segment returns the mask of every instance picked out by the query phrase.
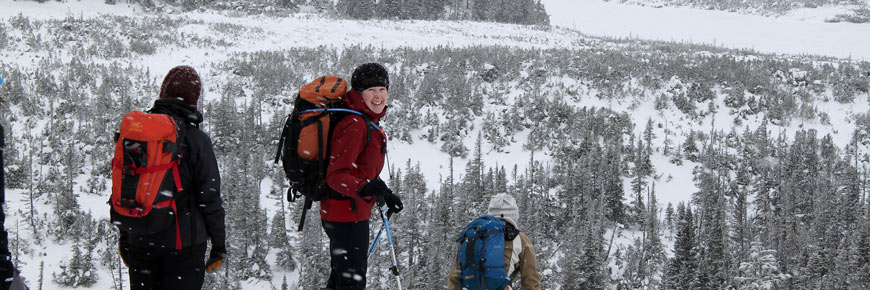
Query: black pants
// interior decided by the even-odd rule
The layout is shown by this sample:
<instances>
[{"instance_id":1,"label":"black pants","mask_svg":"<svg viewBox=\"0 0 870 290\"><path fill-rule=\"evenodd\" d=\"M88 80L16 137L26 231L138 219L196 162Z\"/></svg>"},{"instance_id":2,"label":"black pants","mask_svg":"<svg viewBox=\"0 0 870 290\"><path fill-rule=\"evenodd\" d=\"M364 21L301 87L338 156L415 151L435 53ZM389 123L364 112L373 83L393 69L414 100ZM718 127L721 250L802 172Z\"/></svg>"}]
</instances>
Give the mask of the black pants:
<instances>
[{"instance_id":1,"label":"black pants","mask_svg":"<svg viewBox=\"0 0 870 290\"><path fill-rule=\"evenodd\" d=\"M122 250L121 255L129 266L130 290L200 290L203 284L205 271L205 260L206 243L196 245L179 250L171 249L156 249L129 247L127 251Z\"/></svg>"},{"instance_id":2,"label":"black pants","mask_svg":"<svg viewBox=\"0 0 870 290\"><path fill-rule=\"evenodd\" d=\"M367 252L369 244L369 220L351 223L333 222L322 220L323 228L330 240L329 246L331 261L331 270L327 286L327 288L339 290L352 289L365 289L366 283L367 257Z\"/></svg>"}]
</instances>

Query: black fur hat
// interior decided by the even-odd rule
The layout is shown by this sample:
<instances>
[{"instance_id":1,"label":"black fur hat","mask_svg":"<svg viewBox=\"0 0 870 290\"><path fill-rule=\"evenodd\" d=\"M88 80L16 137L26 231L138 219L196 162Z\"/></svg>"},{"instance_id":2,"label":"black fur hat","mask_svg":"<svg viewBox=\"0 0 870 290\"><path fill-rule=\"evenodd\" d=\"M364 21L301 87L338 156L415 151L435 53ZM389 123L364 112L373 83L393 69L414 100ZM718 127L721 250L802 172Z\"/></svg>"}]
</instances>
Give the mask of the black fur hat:
<instances>
[{"instance_id":1,"label":"black fur hat","mask_svg":"<svg viewBox=\"0 0 870 290\"><path fill-rule=\"evenodd\" d=\"M382 86L389 90L389 78L387 70L381 64L375 63L366 63L357 67L352 74L351 83L352 88L358 92L360 92L371 87Z\"/></svg>"}]
</instances>

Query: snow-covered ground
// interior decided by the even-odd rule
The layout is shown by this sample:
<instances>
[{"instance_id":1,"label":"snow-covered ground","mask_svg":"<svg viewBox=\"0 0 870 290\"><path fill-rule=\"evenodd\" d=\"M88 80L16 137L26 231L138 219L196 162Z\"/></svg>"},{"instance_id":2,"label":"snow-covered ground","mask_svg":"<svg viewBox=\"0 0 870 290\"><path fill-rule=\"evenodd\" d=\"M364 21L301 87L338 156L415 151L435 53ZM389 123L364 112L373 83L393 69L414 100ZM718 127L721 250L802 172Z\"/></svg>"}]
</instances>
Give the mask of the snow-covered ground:
<instances>
[{"instance_id":1,"label":"snow-covered ground","mask_svg":"<svg viewBox=\"0 0 870 290\"><path fill-rule=\"evenodd\" d=\"M756 15L745 15L724 11L704 10L681 7L666 7L660 8L624 5L615 0L608 2L600 0L542 0L551 18L551 24L574 29L589 35L710 44L731 48L744 48L770 53L795 54L811 54L847 58L870 60L870 24L836 23L827 23L823 20L844 12L842 8L800 9L780 17L771 17Z\"/></svg>"}]
</instances>

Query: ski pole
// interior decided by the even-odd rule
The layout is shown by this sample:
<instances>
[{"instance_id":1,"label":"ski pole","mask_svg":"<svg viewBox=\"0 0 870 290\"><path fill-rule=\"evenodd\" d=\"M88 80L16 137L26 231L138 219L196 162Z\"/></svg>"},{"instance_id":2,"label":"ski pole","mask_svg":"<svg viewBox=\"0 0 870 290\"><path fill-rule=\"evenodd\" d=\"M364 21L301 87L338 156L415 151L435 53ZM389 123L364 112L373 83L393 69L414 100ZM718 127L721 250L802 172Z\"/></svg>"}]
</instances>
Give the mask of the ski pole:
<instances>
[{"instance_id":1,"label":"ski pole","mask_svg":"<svg viewBox=\"0 0 870 290\"><path fill-rule=\"evenodd\" d=\"M379 240L385 229L385 224L382 223L382 224L374 241L374 242L370 248L368 254L369 261L371 257L379 242ZM387 211L387 216L386 216L388 220L392 217L390 211Z\"/></svg>"},{"instance_id":2,"label":"ski pole","mask_svg":"<svg viewBox=\"0 0 870 290\"><path fill-rule=\"evenodd\" d=\"M371 257L378 244L380 238L385 228L383 224L382 224L374 241L368 252L368 259L370 260Z\"/></svg>"},{"instance_id":3,"label":"ski pole","mask_svg":"<svg viewBox=\"0 0 870 290\"><path fill-rule=\"evenodd\" d=\"M387 216L384 212L384 207L379 207L379 211L381 216L384 223L384 227L386 230L388 242L392 255L393 265L390 269L392 273L396 278L398 289L403 290L401 282L400 275L397 258L396 257L395 249L392 238L391 231L389 224L389 220Z\"/></svg>"},{"instance_id":4,"label":"ski pole","mask_svg":"<svg viewBox=\"0 0 870 290\"><path fill-rule=\"evenodd\" d=\"M374 254L376 247L377 249L378 244L381 240L381 236L384 232L384 225L386 225L382 223L380 228L382 229L378 230L378 234L379 235L375 236L375 241L369 249L369 253L368 258L370 261L372 257L372 254ZM388 209L387 214L387 220L389 220L392 216L392 214Z\"/></svg>"}]
</instances>

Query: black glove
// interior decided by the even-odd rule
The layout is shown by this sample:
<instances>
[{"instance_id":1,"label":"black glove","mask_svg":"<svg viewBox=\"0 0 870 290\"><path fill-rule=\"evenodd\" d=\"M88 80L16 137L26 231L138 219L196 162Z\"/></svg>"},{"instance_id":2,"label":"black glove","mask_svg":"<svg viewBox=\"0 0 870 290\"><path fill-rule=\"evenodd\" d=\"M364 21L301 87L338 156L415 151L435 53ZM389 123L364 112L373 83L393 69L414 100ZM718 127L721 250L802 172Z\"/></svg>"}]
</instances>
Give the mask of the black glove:
<instances>
[{"instance_id":1,"label":"black glove","mask_svg":"<svg viewBox=\"0 0 870 290\"><path fill-rule=\"evenodd\" d=\"M227 255L225 247L213 247L210 254L208 261L206 263L206 272L209 273L220 269L220 267Z\"/></svg>"},{"instance_id":2,"label":"black glove","mask_svg":"<svg viewBox=\"0 0 870 290\"><path fill-rule=\"evenodd\" d=\"M386 214L388 219L394 213L398 213L402 211L403 209L403 204L400 197L397 195L390 192L390 194L386 195L384 198L386 204L389 209Z\"/></svg>"},{"instance_id":3,"label":"black glove","mask_svg":"<svg viewBox=\"0 0 870 290\"><path fill-rule=\"evenodd\" d=\"M374 197L377 201L379 205L383 204L385 202L384 197L388 195L392 195L392 191L388 188L384 181L379 178L378 179L372 180L360 188L359 192L359 196L364 197Z\"/></svg>"}]
</instances>

